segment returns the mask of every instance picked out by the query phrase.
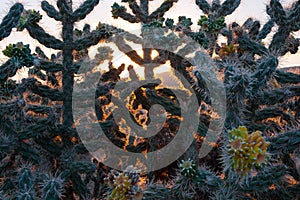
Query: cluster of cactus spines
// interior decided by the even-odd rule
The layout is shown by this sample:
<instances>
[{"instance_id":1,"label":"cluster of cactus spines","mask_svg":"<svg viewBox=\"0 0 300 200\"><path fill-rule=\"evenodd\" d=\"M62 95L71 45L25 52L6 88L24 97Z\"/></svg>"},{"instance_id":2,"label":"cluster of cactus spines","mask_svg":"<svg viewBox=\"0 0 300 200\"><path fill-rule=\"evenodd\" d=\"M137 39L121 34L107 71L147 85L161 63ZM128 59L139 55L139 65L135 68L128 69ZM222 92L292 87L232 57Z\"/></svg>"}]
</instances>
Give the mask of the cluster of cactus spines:
<instances>
[{"instance_id":1,"label":"cluster of cactus spines","mask_svg":"<svg viewBox=\"0 0 300 200\"><path fill-rule=\"evenodd\" d=\"M179 165L180 173L184 176L188 178L192 178L198 175L197 172L197 167L193 160L192 161L189 157L189 159L185 161L183 160L181 161Z\"/></svg>"},{"instance_id":2,"label":"cluster of cactus spines","mask_svg":"<svg viewBox=\"0 0 300 200\"><path fill-rule=\"evenodd\" d=\"M0 40L2 40L10 35L11 32L13 28L15 28L18 23L24 8L22 4L20 3L16 3L10 8L9 12L3 19L0 25Z\"/></svg>"},{"instance_id":3,"label":"cluster of cactus spines","mask_svg":"<svg viewBox=\"0 0 300 200\"><path fill-rule=\"evenodd\" d=\"M41 185L42 189L42 194L43 194L42 198L46 200L57 199L62 199L64 191L64 181L61 177L61 173L60 175L54 175L56 176L46 174L44 179Z\"/></svg>"},{"instance_id":4,"label":"cluster of cactus spines","mask_svg":"<svg viewBox=\"0 0 300 200\"><path fill-rule=\"evenodd\" d=\"M111 191L108 197L108 199L117 200L137 199L138 200L143 198L143 195L141 189L136 185L139 181L140 177L140 173L137 169L132 166L128 166L124 171L125 172L119 172L115 170L111 170L105 179L108 185L111 189Z\"/></svg>"},{"instance_id":5,"label":"cluster of cactus spines","mask_svg":"<svg viewBox=\"0 0 300 200\"><path fill-rule=\"evenodd\" d=\"M228 146L231 163L233 169L244 175L252 170L256 167L260 167L267 162L268 155L267 154L267 148L269 145L262 136L260 131L253 132L252 134L248 134L247 128L242 126L237 127L239 128L234 129L229 132L229 141L228 139L229 144Z\"/></svg>"},{"instance_id":6,"label":"cluster of cactus spines","mask_svg":"<svg viewBox=\"0 0 300 200\"><path fill-rule=\"evenodd\" d=\"M24 46L23 42L19 42L15 44L11 44L8 46L6 48L3 52L4 55L10 58L12 58L19 62L20 62L20 67L22 66L26 66L28 67L33 65L33 56L31 55L31 51L29 47L29 44L25 45Z\"/></svg>"}]
</instances>

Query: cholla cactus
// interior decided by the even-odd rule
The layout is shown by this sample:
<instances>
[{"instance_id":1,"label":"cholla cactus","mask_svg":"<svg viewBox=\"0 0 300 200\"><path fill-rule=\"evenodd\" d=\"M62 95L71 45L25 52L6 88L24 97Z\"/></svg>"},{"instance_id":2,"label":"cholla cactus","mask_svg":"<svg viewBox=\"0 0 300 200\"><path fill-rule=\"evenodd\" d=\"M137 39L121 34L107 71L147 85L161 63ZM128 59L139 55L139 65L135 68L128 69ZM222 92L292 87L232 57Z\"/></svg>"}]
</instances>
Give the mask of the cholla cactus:
<instances>
[{"instance_id":1,"label":"cholla cactus","mask_svg":"<svg viewBox=\"0 0 300 200\"><path fill-rule=\"evenodd\" d=\"M111 170L111 171L105 179L108 185L112 190L109 196L108 197L109 200L129 200L133 198L139 200L137 199L142 199L142 192L140 188L136 185L139 181L139 173L136 169L131 166L130 166L126 168L124 172L119 172L115 170Z\"/></svg>"},{"instance_id":2,"label":"cholla cactus","mask_svg":"<svg viewBox=\"0 0 300 200\"><path fill-rule=\"evenodd\" d=\"M126 69L125 63L118 68L113 68L111 48L102 48L92 61L88 59L88 48L109 37L115 31L124 33L127 31L99 23L98 27L92 31L87 24L82 31L74 28L75 23L85 18L99 2L99 0L85 0L76 10L72 5L72 0L57 0L56 7L45 1L41 1L41 7L47 15L62 24L61 38L50 35L38 23L42 17L39 12L32 10L23 11L23 6L18 3L13 6L0 25L0 40L8 36L14 27L19 31L26 29L30 36L46 47L60 51L49 59L40 48L35 49L36 55L31 54L29 47L21 43L8 46L4 53L9 58L0 68L0 95L14 94L1 99L0 110L0 140L0 199L62 199L66 200L85 199L102 199L106 197L110 199L210 199L299 199L300 177L294 153L299 147L300 75L284 72L277 69L281 55L298 53L299 39L295 32L300 30L299 0L294 3L288 8L284 8L278 0L271 0L266 12L271 18L263 25L253 18L249 18L241 25L235 22L227 25L223 22L240 4L241 0L212 0L210 4L205 0L194 0L204 14L199 21L198 31L191 28L192 19L181 15L175 23L173 19L164 19L165 14L178 0L166 0L157 9L152 12L151 0L122 0L128 6L112 5L112 16L133 23L140 23L142 33L139 37L129 33L117 39L116 46L139 66L145 66L145 79L154 78L154 67L168 63L187 79L197 94L199 104L206 106L201 115L198 131L194 135L197 140L185 157L194 156L202 143L207 141L206 134L212 118L208 115L215 112L209 108L215 99L211 98L201 71L193 71L191 64L168 52L156 49L149 49L142 43L146 36L158 36L147 34L151 27L160 27L187 35L204 47L218 66L217 72L226 87L227 105L226 121L224 130L231 130L227 136L224 132L210 154L197 162L191 159L181 162L177 167L176 162L159 172L149 173L148 177L153 183L143 193L139 187L140 173L133 168L129 168L123 172L111 171L107 176L107 168L90 157L80 140L74 127L72 115L72 95L74 80L81 65L85 66L86 80L94 74L88 72L90 63L97 66L105 60L109 60L109 71L101 76L95 96L97 118L107 137L117 146L128 151L142 153L153 152L170 144L182 119L178 100L169 89L159 87L159 83L146 85L134 91L130 103L132 107L130 117L143 126L150 122L149 109L155 104L162 104L169 114L163 128L155 137L142 139L125 135L115 122L109 109L103 110L102 107L110 107L112 93L116 84L121 78L120 74ZM174 50L182 51L174 33L156 39L160 45L174 44ZM23 66L29 67L29 77L16 85L9 80ZM15 169L20 158L32 162L32 166ZM140 80L130 64L128 68L130 80ZM143 51L143 56L136 52L130 43L140 44ZM58 171L62 177L45 177L50 171ZM221 149L224 143L225 156L220 161ZM151 50L156 50L159 55L155 59L151 54ZM225 44L219 44L220 35L225 37ZM41 159L49 167L40 169ZM221 165L225 158L229 160L227 165ZM269 155L273 162L266 165ZM159 185L157 180L167 177ZM104 179L110 188L109 195ZM202 163L205 167L199 168L198 163ZM270 38L269 45L264 42ZM174 180L175 171L179 172ZM277 81L272 86L271 81ZM287 182L287 176L291 181Z\"/></svg>"},{"instance_id":3,"label":"cholla cactus","mask_svg":"<svg viewBox=\"0 0 300 200\"><path fill-rule=\"evenodd\" d=\"M255 167L258 167L265 163L268 156L266 151L270 143L265 141L259 130L251 134L248 134L247 128L243 126L239 126L238 128L233 130L229 132L229 140L228 151L230 155L231 159L231 164L234 170L237 170L240 174L245 174L251 170Z\"/></svg>"}]
</instances>

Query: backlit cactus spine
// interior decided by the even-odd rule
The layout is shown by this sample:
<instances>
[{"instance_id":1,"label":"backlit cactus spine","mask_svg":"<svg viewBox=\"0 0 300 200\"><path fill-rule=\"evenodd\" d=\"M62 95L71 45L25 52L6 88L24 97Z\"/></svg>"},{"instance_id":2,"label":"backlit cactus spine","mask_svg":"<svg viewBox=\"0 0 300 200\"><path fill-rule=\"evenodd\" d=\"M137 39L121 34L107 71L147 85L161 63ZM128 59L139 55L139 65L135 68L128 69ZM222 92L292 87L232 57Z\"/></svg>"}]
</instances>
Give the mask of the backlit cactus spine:
<instances>
[{"instance_id":1,"label":"backlit cactus spine","mask_svg":"<svg viewBox=\"0 0 300 200\"><path fill-rule=\"evenodd\" d=\"M265 141L260 131L253 132L252 134L248 134L247 128L243 126L239 126L238 128L234 129L229 132L229 140L228 151L230 155L231 164L232 168L242 174L245 174L251 171L255 167L259 167L266 163L268 157L267 152L267 148L270 143Z\"/></svg>"}]
</instances>

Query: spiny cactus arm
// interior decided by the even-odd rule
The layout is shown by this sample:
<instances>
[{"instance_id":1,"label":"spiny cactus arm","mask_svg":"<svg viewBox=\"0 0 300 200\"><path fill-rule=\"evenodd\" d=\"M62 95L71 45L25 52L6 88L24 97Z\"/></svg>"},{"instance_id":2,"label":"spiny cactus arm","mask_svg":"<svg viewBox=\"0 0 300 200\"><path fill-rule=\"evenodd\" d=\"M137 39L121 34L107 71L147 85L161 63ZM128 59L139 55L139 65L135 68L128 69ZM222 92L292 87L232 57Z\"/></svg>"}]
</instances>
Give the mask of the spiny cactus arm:
<instances>
[{"instance_id":1,"label":"spiny cactus arm","mask_svg":"<svg viewBox=\"0 0 300 200\"><path fill-rule=\"evenodd\" d=\"M26 26L26 28L28 31L31 37L35 39L46 47L58 50L62 50L64 46L64 43L60 40L49 34L45 32L45 30L37 24L32 24L28 23Z\"/></svg>"},{"instance_id":2,"label":"spiny cactus arm","mask_svg":"<svg viewBox=\"0 0 300 200\"><path fill-rule=\"evenodd\" d=\"M264 62L259 65L257 69L251 76L252 79L253 77L251 93L255 96L252 97L255 97L257 92L263 87L265 86L265 85L270 79L275 72L278 65L278 59L274 57L269 57L271 58L267 58Z\"/></svg>"},{"instance_id":3,"label":"spiny cactus arm","mask_svg":"<svg viewBox=\"0 0 300 200\"><path fill-rule=\"evenodd\" d=\"M260 31L258 35L258 39L260 40L265 39L270 32L271 32L273 27L274 27L275 23L273 19L269 19L268 21L263 27Z\"/></svg>"},{"instance_id":4,"label":"spiny cactus arm","mask_svg":"<svg viewBox=\"0 0 300 200\"><path fill-rule=\"evenodd\" d=\"M97 44L103 39L107 38L108 37L107 33L104 33L97 30L94 30L85 37L77 40L73 42L73 49L78 51L89 48L90 47Z\"/></svg>"},{"instance_id":5,"label":"spiny cactus arm","mask_svg":"<svg viewBox=\"0 0 300 200\"><path fill-rule=\"evenodd\" d=\"M291 7L290 11L287 16L288 19L292 20L292 23L295 24L299 24L300 18L300 1L298 0L294 2L293 3Z\"/></svg>"},{"instance_id":6,"label":"spiny cactus arm","mask_svg":"<svg viewBox=\"0 0 300 200\"><path fill-rule=\"evenodd\" d=\"M231 28L224 28L220 30L220 34L224 36L225 37L227 37L228 42L227 40L227 45L230 45L233 39L233 33L232 35L233 32Z\"/></svg>"},{"instance_id":7,"label":"spiny cactus arm","mask_svg":"<svg viewBox=\"0 0 300 200\"><path fill-rule=\"evenodd\" d=\"M13 60L11 59L10 59L4 63L0 68L0 84L5 82L9 77L13 77L17 72L18 71L18 67L16 67Z\"/></svg>"},{"instance_id":8,"label":"spiny cactus arm","mask_svg":"<svg viewBox=\"0 0 300 200\"><path fill-rule=\"evenodd\" d=\"M283 152L290 153L294 152L298 147L299 149L300 141L300 129L297 130L286 132L277 136L278 137L273 137L269 138L270 145L268 148L268 152L270 152L272 154L278 154L278 152Z\"/></svg>"},{"instance_id":9,"label":"spiny cactus arm","mask_svg":"<svg viewBox=\"0 0 300 200\"><path fill-rule=\"evenodd\" d=\"M256 38L259 33L260 26L260 22L258 21L254 21L249 30L249 31L248 35L249 33L250 38L255 39L256 39Z\"/></svg>"},{"instance_id":10,"label":"spiny cactus arm","mask_svg":"<svg viewBox=\"0 0 300 200\"><path fill-rule=\"evenodd\" d=\"M19 174L18 187L18 188L22 190L26 190L26 188L28 188L32 187L34 183L33 176L31 172L30 166L22 166Z\"/></svg>"},{"instance_id":11,"label":"spiny cactus arm","mask_svg":"<svg viewBox=\"0 0 300 200\"><path fill-rule=\"evenodd\" d=\"M36 144L40 145L41 147L49 153L53 155L58 157L61 153L63 149L52 140L54 139L48 136L47 135L49 127L53 127L55 125L48 122L50 122L54 120L50 118L46 118L40 119L41 118L36 119L37 122L26 127L25 131L20 132L20 136L19 137L24 140L33 138ZM29 152L28 151L29 157L31 152ZM32 145L26 144L30 146ZM55 134L52 135L55 136Z\"/></svg>"},{"instance_id":12,"label":"spiny cactus arm","mask_svg":"<svg viewBox=\"0 0 300 200\"><path fill-rule=\"evenodd\" d=\"M45 53L44 53L40 47L36 47L35 51L38 56L40 59L44 59L44 60L48 59L48 58Z\"/></svg>"},{"instance_id":13,"label":"spiny cactus arm","mask_svg":"<svg viewBox=\"0 0 300 200\"><path fill-rule=\"evenodd\" d=\"M49 17L54 19L58 21L62 21L62 17L63 18L61 14L60 15L59 11L56 10L55 7L50 4L46 1L42 1L41 6L41 7L46 13Z\"/></svg>"},{"instance_id":14,"label":"spiny cactus arm","mask_svg":"<svg viewBox=\"0 0 300 200\"><path fill-rule=\"evenodd\" d=\"M140 65L144 64L143 63L143 58L140 57L135 50L134 50L127 44L126 43L123 37L118 37L118 35L115 39L114 37L114 42L117 46L120 51L125 53L132 61Z\"/></svg>"},{"instance_id":15,"label":"spiny cactus arm","mask_svg":"<svg viewBox=\"0 0 300 200\"><path fill-rule=\"evenodd\" d=\"M87 0L82 4L81 4L79 8L74 11L73 16L73 22L76 22L85 18L94 8L99 2L99 0Z\"/></svg>"},{"instance_id":16,"label":"spiny cactus arm","mask_svg":"<svg viewBox=\"0 0 300 200\"><path fill-rule=\"evenodd\" d=\"M288 84L286 83L293 84L299 84L300 82L300 76L299 74L295 74L290 72L286 72L279 70L277 70L274 76L279 83L284 84Z\"/></svg>"},{"instance_id":17,"label":"spiny cactus arm","mask_svg":"<svg viewBox=\"0 0 300 200\"><path fill-rule=\"evenodd\" d=\"M64 15L65 18L70 20L70 22L73 17L72 5L66 0L57 0L57 6L59 9L60 13Z\"/></svg>"},{"instance_id":18,"label":"spiny cactus arm","mask_svg":"<svg viewBox=\"0 0 300 200\"><path fill-rule=\"evenodd\" d=\"M288 19L292 19L292 24L291 29L294 33L295 32L300 30L300 18L299 14L300 12L300 8L299 4L300 4L299 2L298 4L299 0L296 5L296 6L288 18ZM294 17L293 15L294 13Z\"/></svg>"},{"instance_id":19,"label":"spiny cactus arm","mask_svg":"<svg viewBox=\"0 0 300 200\"><path fill-rule=\"evenodd\" d=\"M201 167L198 171L199 174L197 178L196 177L198 187L200 188L204 186L204 185L208 187L210 189L214 190L220 188L218 187L222 187L224 182L222 181L220 177L219 177L213 172L208 169L204 168L206 167ZM203 188L199 190L205 190Z\"/></svg>"},{"instance_id":20,"label":"spiny cactus arm","mask_svg":"<svg viewBox=\"0 0 300 200\"><path fill-rule=\"evenodd\" d=\"M34 88L32 88L32 92L39 95L43 97L46 97L53 101L62 101L64 100L64 96L65 96L63 92L62 92L57 89L52 89L51 87L40 85L42 86L38 86Z\"/></svg>"},{"instance_id":21,"label":"spiny cactus arm","mask_svg":"<svg viewBox=\"0 0 300 200\"><path fill-rule=\"evenodd\" d=\"M21 85L20 83L20 88L21 90L28 89L32 91L34 93L43 97L46 97L53 101L63 101L64 99L64 93L60 91L57 89L53 89L47 86L41 85L41 83L34 78L30 78L26 79L23 79Z\"/></svg>"},{"instance_id":22,"label":"spiny cactus arm","mask_svg":"<svg viewBox=\"0 0 300 200\"><path fill-rule=\"evenodd\" d=\"M96 170L96 166L93 163L81 161L76 161L78 162L72 162L70 165L70 169L72 173L77 173L75 172L83 174L92 172Z\"/></svg>"},{"instance_id":23,"label":"spiny cactus arm","mask_svg":"<svg viewBox=\"0 0 300 200\"><path fill-rule=\"evenodd\" d=\"M43 70L45 70L47 72L58 72L63 70L62 64L54 63L56 62L51 62L44 60L40 60L39 63L40 61L40 65L35 68L37 68Z\"/></svg>"},{"instance_id":24,"label":"spiny cactus arm","mask_svg":"<svg viewBox=\"0 0 300 200\"><path fill-rule=\"evenodd\" d=\"M196 3L200 9L205 13L203 14L209 14L211 9L211 7L209 3L205 0L196 0Z\"/></svg>"},{"instance_id":25,"label":"spiny cactus arm","mask_svg":"<svg viewBox=\"0 0 300 200\"><path fill-rule=\"evenodd\" d=\"M280 0L271 0L270 3L270 7L268 7L266 8L270 11L268 12L273 20L280 26L287 27L285 26L290 25L289 21L287 20L287 16L285 11L283 7L279 1Z\"/></svg>"},{"instance_id":26,"label":"spiny cactus arm","mask_svg":"<svg viewBox=\"0 0 300 200\"><path fill-rule=\"evenodd\" d=\"M289 86L282 89L278 89L271 91L266 92L261 95L256 96L256 102L260 104L269 105L273 105L279 102L282 102L287 101L287 100L296 96L300 96L300 86Z\"/></svg>"},{"instance_id":27,"label":"spiny cactus arm","mask_svg":"<svg viewBox=\"0 0 300 200\"><path fill-rule=\"evenodd\" d=\"M45 132L47 132L48 129L49 131L49 127L53 127L55 122L54 118L53 120L53 115L49 115L49 116L45 118L41 118L39 117L35 118L35 123L33 123L27 126L26 127L25 129L19 132L19 138L23 140L31 138L37 138L35 137L46 135Z\"/></svg>"},{"instance_id":28,"label":"spiny cactus arm","mask_svg":"<svg viewBox=\"0 0 300 200\"><path fill-rule=\"evenodd\" d=\"M211 12L216 12L220 9L221 5L221 4L220 0L212 0L211 7Z\"/></svg>"},{"instance_id":29,"label":"spiny cactus arm","mask_svg":"<svg viewBox=\"0 0 300 200\"><path fill-rule=\"evenodd\" d=\"M20 153L25 160L27 160L31 161L35 163L39 163L38 162L40 158L40 153L37 149L33 148L33 146L32 145L25 142L23 142L20 144L19 151ZM21 137L20 138L21 140Z\"/></svg>"},{"instance_id":30,"label":"spiny cactus arm","mask_svg":"<svg viewBox=\"0 0 300 200\"><path fill-rule=\"evenodd\" d=\"M286 167L282 165L278 165L280 166L266 167L265 167L258 172L257 175L247 179L244 179L241 184L241 188L244 192L255 193L264 191L268 190L270 186L274 184L277 185L282 185L283 183L283 177L286 175L287 171Z\"/></svg>"},{"instance_id":31,"label":"spiny cactus arm","mask_svg":"<svg viewBox=\"0 0 300 200\"><path fill-rule=\"evenodd\" d=\"M43 114L48 114L53 113L53 111L52 107L41 105L37 105L27 104L25 110L25 112L32 111L36 113Z\"/></svg>"},{"instance_id":32,"label":"spiny cactus arm","mask_svg":"<svg viewBox=\"0 0 300 200\"><path fill-rule=\"evenodd\" d=\"M12 28L14 28L17 24L20 18L24 8L22 4L18 3L16 3L10 8L9 12L3 19L0 25L0 41L4 38L9 36L11 32Z\"/></svg>"},{"instance_id":33,"label":"spiny cactus arm","mask_svg":"<svg viewBox=\"0 0 300 200\"><path fill-rule=\"evenodd\" d=\"M149 18L153 20L158 20L163 17L166 12L173 6L175 2L178 2L178 0L170 0L166 1L158 8L153 12L150 14Z\"/></svg>"},{"instance_id":34,"label":"spiny cactus arm","mask_svg":"<svg viewBox=\"0 0 300 200\"><path fill-rule=\"evenodd\" d=\"M70 178L72 182L72 186L74 190L81 198L85 198L86 197L90 194L89 190L86 185L82 180L81 176L77 173L79 172L75 172L70 175Z\"/></svg>"},{"instance_id":35,"label":"spiny cactus arm","mask_svg":"<svg viewBox=\"0 0 300 200\"><path fill-rule=\"evenodd\" d=\"M220 17L224 16L224 17L233 13L240 4L241 2L241 0L226 0L221 6L218 11L218 17Z\"/></svg>"},{"instance_id":36,"label":"spiny cactus arm","mask_svg":"<svg viewBox=\"0 0 300 200\"><path fill-rule=\"evenodd\" d=\"M280 26L278 30L274 35L273 37L270 45L269 48L270 51L273 51L281 53L282 56L282 51L280 51L280 50L282 46L286 41L290 34L291 33L287 30L286 26Z\"/></svg>"},{"instance_id":37,"label":"spiny cactus arm","mask_svg":"<svg viewBox=\"0 0 300 200\"><path fill-rule=\"evenodd\" d=\"M292 176L293 176L294 179L298 181L300 180L300 176L298 172L296 164L289 153L283 152L283 155L282 153L281 157L283 164L285 164L288 168L288 173Z\"/></svg>"},{"instance_id":38,"label":"spiny cactus arm","mask_svg":"<svg viewBox=\"0 0 300 200\"><path fill-rule=\"evenodd\" d=\"M280 50L280 55L282 55L282 56L289 52L292 54L296 54L298 52L298 48L300 44L300 40L298 38L294 38L294 36L290 35L287 39L285 43L283 44L281 49Z\"/></svg>"},{"instance_id":39,"label":"spiny cactus arm","mask_svg":"<svg viewBox=\"0 0 300 200\"><path fill-rule=\"evenodd\" d=\"M242 36L238 37L237 41L241 48L242 49L246 51L252 52L254 54L263 55L268 52L267 48L263 45L253 40L247 36L245 35L246 36Z\"/></svg>"},{"instance_id":40,"label":"spiny cactus arm","mask_svg":"<svg viewBox=\"0 0 300 200\"><path fill-rule=\"evenodd\" d=\"M288 114L281 109L277 107L269 107L261 110L257 110L253 119L255 121L261 121L266 119L271 118L281 117L281 119L292 125L298 124L297 123L297 122L292 115Z\"/></svg>"},{"instance_id":41,"label":"spiny cactus arm","mask_svg":"<svg viewBox=\"0 0 300 200\"><path fill-rule=\"evenodd\" d=\"M246 29L250 29L251 27L252 25L253 27L253 19L254 18L250 17L243 23L242 27L244 27Z\"/></svg>"},{"instance_id":42,"label":"spiny cactus arm","mask_svg":"<svg viewBox=\"0 0 300 200\"><path fill-rule=\"evenodd\" d=\"M140 21L144 23L146 23L149 19L149 17L148 19L145 12L143 12L143 11L137 3L136 1L129 1L129 8L131 9L133 13L139 20Z\"/></svg>"},{"instance_id":43,"label":"spiny cactus arm","mask_svg":"<svg viewBox=\"0 0 300 200\"><path fill-rule=\"evenodd\" d=\"M156 90L147 90L146 92L147 96L153 104L159 103L161 105L166 109L166 111L174 115L180 116L180 108L175 103L170 100L158 95Z\"/></svg>"},{"instance_id":44,"label":"spiny cactus arm","mask_svg":"<svg viewBox=\"0 0 300 200\"><path fill-rule=\"evenodd\" d=\"M140 0L140 6L142 10L147 14L145 15L149 15L149 0Z\"/></svg>"},{"instance_id":45,"label":"spiny cactus arm","mask_svg":"<svg viewBox=\"0 0 300 200\"><path fill-rule=\"evenodd\" d=\"M37 77L39 79L45 81L47 80L47 77L41 70L33 68L31 69L29 69L28 75L31 76Z\"/></svg>"},{"instance_id":46,"label":"spiny cactus arm","mask_svg":"<svg viewBox=\"0 0 300 200\"><path fill-rule=\"evenodd\" d=\"M120 4L114 3L112 7L112 17L116 19L119 17L131 23L136 23L140 22L138 18L133 15L126 12L126 8L123 6L118 5Z\"/></svg>"}]
</instances>

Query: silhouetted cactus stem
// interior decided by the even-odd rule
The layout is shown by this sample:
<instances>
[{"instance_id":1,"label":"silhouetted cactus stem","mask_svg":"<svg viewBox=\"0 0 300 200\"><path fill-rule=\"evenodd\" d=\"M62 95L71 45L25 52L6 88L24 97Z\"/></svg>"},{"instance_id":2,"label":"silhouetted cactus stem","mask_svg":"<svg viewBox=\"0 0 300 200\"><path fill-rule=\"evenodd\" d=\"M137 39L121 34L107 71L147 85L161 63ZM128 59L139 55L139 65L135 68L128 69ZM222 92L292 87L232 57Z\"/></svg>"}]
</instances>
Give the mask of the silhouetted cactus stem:
<instances>
[{"instance_id":1,"label":"silhouetted cactus stem","mask_svg":"<svg viewBox=\"0 0 300 200\"><path fill-rule=\"evenodd\" d=\"M42 1L41 4L41 8L46 12L48 16L56 20L57 21L62 21L62 16L60 12L56 10L57 9L46 1Z\"/></svg>"},{"instance_id":2,"label":"silhouetted cactus stem","mask_svg":"<svg viewBox=\"0 0 300 200\"><path fill-rule=\"evenodd\" d=\"M75 10L73 14L73 18L72 21L75 22L76 22L85 18L94 8L99 2L99 0L87 0L83 2L78 9Z\"/></svg>"},{"instance_id":3,"label":"silhouetted cactus stem","mask_svg":"<svg viewBox=\"0 0 300 200\"><path fill-rule=\"evenodd\" d=\"M8 37L10 34L13 28L16 27L19 21L24 8L22 4L18 3L16 3L10 8L9 12L3 19L0 25L0 41L6 37Z\"/></svg>"},{"instance_id":4,"label":"silhouetted cactus stem","mask_svg":"<svg viewBox=\"0 0 300 200\"><path fill-rule=\"evenodd\" d=\"M45 31L43 28L36 24L27 24L26 27L31 37L35 39L45 46L49 48L50 48L58 50L62 50L64 45L64 44L62 41L47 33Z\"/></svg>"},{"instance_id":5,"label":"silhouetted cactus stem","mask_svg":"<svg viewBox=\"0 0 300 200\"><path fill-rule=\"evenodd\" d=\"M205 0L196 0L196 3L200 9L205 13L203 14L209 14L211 9L211 7L209 3Z\"/></svg>"},{"instance_id":6,"label":"silhouetted cactus stem","mask_svg":"<svg viewBox=\"0 0 300 200\"><path fill-rule=\"evenodd\" d=\"M168 1L164 1L164 3L162 5L149 15L149 18L152 20L157 20L161 19L164 15L174 4L175 3L179 1L177 0L166 0Z\"/></svg>"}]
</instances>

